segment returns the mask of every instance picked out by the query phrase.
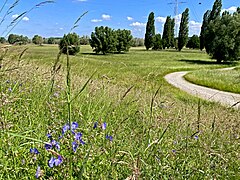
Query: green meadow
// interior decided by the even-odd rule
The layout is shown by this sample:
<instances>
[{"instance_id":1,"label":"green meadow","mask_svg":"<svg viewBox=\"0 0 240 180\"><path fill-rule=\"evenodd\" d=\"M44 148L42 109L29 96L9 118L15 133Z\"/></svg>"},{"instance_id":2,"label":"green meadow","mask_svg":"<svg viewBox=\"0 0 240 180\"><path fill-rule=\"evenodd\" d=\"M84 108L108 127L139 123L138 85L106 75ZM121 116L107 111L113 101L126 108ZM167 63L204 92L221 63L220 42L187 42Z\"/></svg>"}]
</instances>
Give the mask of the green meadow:
<instances>
[{"instance_id":1,"label":"green meadow","mask_svg":"<svg viewBox=\"0 0 240 180\"><path fill-rule=\"evenodd\" d=\"M218 71L212 69L240 66L237 64L216 64L205 52L184 49L181 53L172 49L161 51L147 51L143 48L131 48L129 53L119 54L95 55L89 46L81 46L81 52L76 56L58 55L58 46L39 46L29 45L10 47L1 59L2 65L0 72L0 145L0 179L35 179L36 171L40 173L40 179L240 179L240 125L240 115L239 111L194 97L171 86L163 79L166 74L177 71L194 71L187 76L194 82L221 89L222 84L214 86L206 83L218 84L214 80L221 79L223 84L233 82L237 85L236 78L239 73L239 68L230 72L221 72L226 79L220 78ZM61 155L62 162L49 167L49 160L53 157L58 159ZM76 140L76 133L81 133L80 139L76 146L72 145ZM239 93L239 83L233 91ZM72 122L76 122L78 127L71 126ZM46 144L51 145L51 149L46 148ZM35 147L39 152L32 151ZM68 123L71 128L66 129ZM198 79L205 82L199 83ZM58 141L52 144L53 140Z\"/></svg>"}]
</instances>

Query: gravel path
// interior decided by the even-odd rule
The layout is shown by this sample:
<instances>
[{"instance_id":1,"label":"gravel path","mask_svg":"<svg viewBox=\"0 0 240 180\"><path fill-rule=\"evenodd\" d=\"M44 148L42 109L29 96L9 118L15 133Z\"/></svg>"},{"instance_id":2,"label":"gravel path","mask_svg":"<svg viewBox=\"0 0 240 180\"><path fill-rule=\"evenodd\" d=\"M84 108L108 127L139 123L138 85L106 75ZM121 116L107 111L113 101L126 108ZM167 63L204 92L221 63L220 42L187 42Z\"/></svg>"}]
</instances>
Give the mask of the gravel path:
<instances>
[{"instance_id":1,"label":"gravel path","mask_svg":"<svg viewBox=\"0 0 240 180\"><path fill-rule=\"evenodd\" d=\"M171 73L165 76L165 80L172 85L195 96L197 96L206 100L217 102L218 102L228 107L233 107L236 109L240 110L240 94L231 93L217 90L201 86L193 84L185 80L183 76L189 72L186 71L184 72L177 72ZM222 70L226 70L228 69L224 69Z\"/></svg>"}]
</instances>

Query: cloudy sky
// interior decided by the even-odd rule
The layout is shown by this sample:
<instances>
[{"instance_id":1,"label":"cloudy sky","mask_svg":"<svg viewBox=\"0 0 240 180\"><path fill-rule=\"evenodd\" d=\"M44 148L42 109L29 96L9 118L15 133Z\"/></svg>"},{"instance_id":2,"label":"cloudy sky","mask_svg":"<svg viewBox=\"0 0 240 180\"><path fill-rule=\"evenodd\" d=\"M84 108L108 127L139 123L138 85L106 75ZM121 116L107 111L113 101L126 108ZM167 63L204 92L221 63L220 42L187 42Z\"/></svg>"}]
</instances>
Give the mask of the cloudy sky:
<instances>
[{"instance_id":1,"label":"cloudy sky","mask_svg":"<svg viewBox=\"0 0 240 180\"><path fill-rule=\"evenodd\" d=\"M74 23L79 16L88 10L88 12L81 20L78 26L74 31L81 35L90 35L96 26L108 26L114 29L128 29L132 31L133 36L138 37L144 37L147 18L150 12L154 12L155 16L156 33L162 33L163 29L163 25L166 19L166 16L170 15L174 18L174 4L175 0L98 0L55 0L55 3L47 4L33 10L29 13L23 16L21 22L10 32L13 33L20 34L32 37L36 34L46 37L60 37L69 32ZM190 35L196 34L199 35L203 15L206 10L211 9L214 2L214 0L180 0L185 3L179 4L178 14L177 18L180 20L181 14L186 8L190 9L189 31ZM40 2L39 0L20 0L17 6L13 8L11 13L4 18L5 15L8 9L16 0L8 0L5 7L0 13L0 22L4 19L4 21L0 25L0 36L5 36L8 31L6 30L11 21L25 11L30 9ZM240 6L240 0L223 0L223 9L231 11L235 11L237 6ZM1 0L0 5L0 11L5 1L6 0Z\"/></svg>"}]
</instances>

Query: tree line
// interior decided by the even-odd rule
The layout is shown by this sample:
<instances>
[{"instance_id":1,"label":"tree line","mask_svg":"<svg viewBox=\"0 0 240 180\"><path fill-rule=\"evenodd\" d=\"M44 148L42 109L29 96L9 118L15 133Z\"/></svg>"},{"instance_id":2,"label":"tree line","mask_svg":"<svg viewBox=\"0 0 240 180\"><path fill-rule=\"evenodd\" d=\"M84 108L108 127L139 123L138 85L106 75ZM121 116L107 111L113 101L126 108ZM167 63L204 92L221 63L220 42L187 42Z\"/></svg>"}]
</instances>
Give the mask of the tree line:
<instances>
[{"instance_id":1,"label":"tree line","mask_svg":"<svg viewBox=\"0 0 240 180\"><path fill-rule=\"evenodd\" d=\"M182 16L179 31L178 38L174 38L175 19L168 15L164 24L163 34L155 34L155 24L154 26L155 21L154 16L154 11L149 14L147 23L146 27L145 40L144 44L147 50L151 48L154 50L158 50L168 48L175 48L181 51L183 47L187 44L189 40L188 33L189 10L189 9L187 8L182 14ZM197 48L195 44L189 47L193 48ZM193 37L196 38L196 35Z\"/></svg>"},{"instance_id":2,"label":"tree line","mask_svg":"<svg viewBox=\"0 0 240 180\"><path fill-rule=\"evenodd\" d=\"M202 24L201 29L200 37L194 35L190 38L188 37L189 27L189 9L187 8L182 14L178 37L174 39L174 32L175 20L170 18L172 16L167 16L163 31L163 35L159 34L155 34L154 13L152 12L149 14L146 29L144 45L148 51L151 47L154 50L158 50L168 48L175 48L181 51L183 47L192 48L200 48L201 50L205 49L208 54L219 63L223 61L240 60L240 7L232 14L226 11L221 14L222 8L222 0L215 0L213 5L212 10L207 10L204 15Z\"/></svg>"}]
</instances>

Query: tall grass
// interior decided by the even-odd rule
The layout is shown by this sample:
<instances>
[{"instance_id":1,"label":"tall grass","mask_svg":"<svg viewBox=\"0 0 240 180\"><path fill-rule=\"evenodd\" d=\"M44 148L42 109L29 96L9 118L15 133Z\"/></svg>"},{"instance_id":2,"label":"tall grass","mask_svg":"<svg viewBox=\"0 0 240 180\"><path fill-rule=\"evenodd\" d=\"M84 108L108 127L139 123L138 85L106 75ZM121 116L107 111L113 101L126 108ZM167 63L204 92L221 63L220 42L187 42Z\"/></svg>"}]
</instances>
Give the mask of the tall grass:
<instances>
[{"instance_id":1,"label":"tall grass","mask_svg":"<svg viewBox=\"0 0 240 180\"><path fill-rule=\"evenodd\" d=\"M99 56L88 54L82 54L76 57L70 57L71 72L71 99L75 98L71 103L71 122L78 122L79 126L76 131L82 133L82 140L86 143L78 147L74 154L71 144L73 140L71 132L67 132L59 142L62 150L53 152L63 155L64 159L60 165L52 168L48 167L48 160L53 156L50 151L46 151L43 143L37 141L49 142L46 134L50 132L55 140L61 135L63 125L68 121L68 110L66 95L67 90L66 79L67 62L65 54L60 57L61 67L55 75L55 81L53 91L49 97L49 90L51 86L51 60L56 56L50 53L55 47L29 47L27 53L23 56L24 60L20 70L4 74L1 83L1 115L2 129L7 132L17 134L22 136L13 136L9 134L1 134L1 153L0 162L2 179L34 178L38 165L42 171L40 178L47 179L68 179L72 177L78 180L80 175L84 179L140 179L144 178L151 179L208 179L212 178L235 179L239 178L238 168L240 163L238 154L239 146L239 112L234 110L222 107L217 104L201 101L177 90L160 80L164 74L175 69L193 69L206 68L206 65L190 64L171 58L177 56L171 52L149 52L134 50L122 56L117 55ZM30 153L28 149L36 147L41 154L35 155ZM102 64L94 76L88 80L98 64ZM181 55L190 59L195 57L189 52ZM89 51L87 47L82 47L83 53ZM105 121L107 125L106 129L101 127ZM200 54L196 54L204 59L208 58ZM10 53L4 58L11 58ZM85 91L78 92L85 86ZM97 128L93 129L97 121ZM17 61L13 57L12 62Z\"/></svg>"}]
</instances>

